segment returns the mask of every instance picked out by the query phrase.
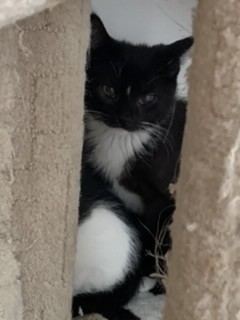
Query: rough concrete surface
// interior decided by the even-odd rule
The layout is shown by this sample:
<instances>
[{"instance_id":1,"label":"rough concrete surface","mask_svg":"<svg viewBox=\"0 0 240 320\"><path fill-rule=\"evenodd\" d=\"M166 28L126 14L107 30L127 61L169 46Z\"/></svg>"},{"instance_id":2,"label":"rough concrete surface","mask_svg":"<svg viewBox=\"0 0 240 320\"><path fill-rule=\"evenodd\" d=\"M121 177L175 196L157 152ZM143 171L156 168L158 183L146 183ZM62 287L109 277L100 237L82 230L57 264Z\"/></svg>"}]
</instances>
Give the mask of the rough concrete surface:
<instances>
[{"instance_id":1,"label":"rough concrete surface","mask_svg":"<svg viewBox=\"0 0 240 320\"><path fill-rule=\"evenodd\" d=\"M177 193L177 210L172 228L173 242L173 249L170 255L167 304L165 312L165 320L240 320L240 243L239 239L240 231L240 96L240 0L227 1L223 0L210 0L208 1L199 1L194 27L195 45L193 56L193 64L190 71L190 89L188 117L183 148L181 173Z\"/></svg>"},{"instance_id":2,"label":"rough concrete surface","mask_svg":"<svg viewBox=\"0 0 240 320\"><path fill-rule=\"evenodd\" d=\"M75 235L77 223L82 135L83 98L85 77L85 59L89 36L89 2L85 0L69 0L62 4L0 30L1 49L0 56L0 173L0 295L0 320L54 320L69 319L72 289L72 272L75 247Z\"/></svg>"}]
</instances>

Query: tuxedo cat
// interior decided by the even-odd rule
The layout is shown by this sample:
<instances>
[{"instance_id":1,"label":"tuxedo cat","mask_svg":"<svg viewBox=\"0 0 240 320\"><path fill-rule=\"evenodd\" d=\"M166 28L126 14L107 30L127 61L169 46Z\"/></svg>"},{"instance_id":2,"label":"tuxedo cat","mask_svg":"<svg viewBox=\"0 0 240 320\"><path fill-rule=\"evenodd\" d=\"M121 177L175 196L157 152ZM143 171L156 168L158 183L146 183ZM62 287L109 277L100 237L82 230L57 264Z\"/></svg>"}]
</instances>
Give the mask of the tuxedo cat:
<instances>
[{"instance_id":1,"label":"tuxedo cat","mask_svg":"<svg viewBox=\"0 0 240 320\"><path fill-rule=\"evenodd\" d=\"M156 210L169 203L168 184L173 180L177 166L181 144L185 113L185 103L177 102L175 97L177 76L180 68L180 58L191 46L193 42L192 38L187 38L168 45L157 45L150 47L143 45L133 45L115 40L109 36L99 17L93 14L91 18L92 29L91 34L91 45L88 57L85 102L85 133L82 164L81 190L74 283L73 314L98 312L110 320L129 320L138 318L124 307L138 290L144 271L145 236L143 232L142 222L155 225Z\"/></svg>"}]
</instances>

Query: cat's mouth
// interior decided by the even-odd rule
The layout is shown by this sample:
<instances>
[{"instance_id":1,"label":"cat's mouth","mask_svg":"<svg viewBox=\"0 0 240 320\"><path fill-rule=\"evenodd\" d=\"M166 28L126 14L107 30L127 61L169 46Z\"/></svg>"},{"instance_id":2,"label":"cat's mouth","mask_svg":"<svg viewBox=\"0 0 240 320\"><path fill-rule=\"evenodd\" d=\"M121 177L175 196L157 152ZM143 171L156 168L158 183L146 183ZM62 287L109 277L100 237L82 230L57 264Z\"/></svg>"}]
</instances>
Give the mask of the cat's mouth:
<instances>
[{"instance_id":1,"label":"cat's mouth","mask_svg":"<svg viewBox=\"0 0 240 320\"><path fill-rule=\"evenodd\" d=\"M142 129L142 127L141 123L129 118L125 118L121 117L120 118L116 117L117 118L110 117L100 112L91 111L87 111L86 114L87 117L91 116L92 117L97 120L102 122L107 126L112 128L116 128L125 130L131 132L137 131L141 129Z\"/></svg>"},{"instance_id":2,"label":"cat's mouth","mask_svg":"<svg viewBox=\"0 0 240 320\"><path fill-rule=\"evenodd\" d=\"M134 120L127 119L123 118L125 119L119 118L121 119L116 119L113 121L109 121L105 120L107 125L113 128L120 128L125 130L128 131L132 132L137 131L141 128L140 124L133 121Z\"/></svg>"}]
</instances>

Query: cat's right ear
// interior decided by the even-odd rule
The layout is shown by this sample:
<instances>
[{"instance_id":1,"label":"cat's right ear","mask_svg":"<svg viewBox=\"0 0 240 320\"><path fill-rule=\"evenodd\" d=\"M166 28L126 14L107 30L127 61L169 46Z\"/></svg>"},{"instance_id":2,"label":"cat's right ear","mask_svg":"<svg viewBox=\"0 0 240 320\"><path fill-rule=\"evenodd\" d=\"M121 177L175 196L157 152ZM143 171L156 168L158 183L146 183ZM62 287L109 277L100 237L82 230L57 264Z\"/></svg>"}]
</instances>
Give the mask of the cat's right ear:
<instances>
[{"instance_id":1,"label":"cat's right ear","mask_svg":"<svg viewBox=\"0 0 240 320\"><path fill-rule=\"evenodd\" d=\"M92 13L91 16L91 48L94 49L98 48L99 47L104 44L104 43L110 39L110 37L107 32L102 21L101 20L95 13Z\"/></svg>"}]
</instances>

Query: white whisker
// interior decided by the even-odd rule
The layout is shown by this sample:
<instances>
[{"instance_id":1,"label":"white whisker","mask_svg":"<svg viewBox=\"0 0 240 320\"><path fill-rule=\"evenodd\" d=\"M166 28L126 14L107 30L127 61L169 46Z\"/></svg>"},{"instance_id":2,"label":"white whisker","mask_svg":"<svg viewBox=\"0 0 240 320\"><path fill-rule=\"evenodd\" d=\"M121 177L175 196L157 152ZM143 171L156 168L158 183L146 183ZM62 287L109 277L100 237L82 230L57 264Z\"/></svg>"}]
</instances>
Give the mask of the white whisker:
<instances>
[{"instance_id":1,"label":"white whisker","mask_svg":"<svg viewBox=\"0 0 240 320\"><path fill-rule=\"evenodd\" d=\"M118 73L116 68L113 62L111 61L108 62L110 63L115 74L118 79L119 77L119 73Z\"/></svg>"}]
</instances>

